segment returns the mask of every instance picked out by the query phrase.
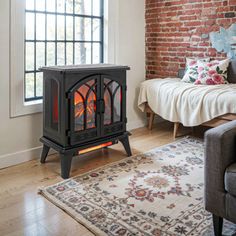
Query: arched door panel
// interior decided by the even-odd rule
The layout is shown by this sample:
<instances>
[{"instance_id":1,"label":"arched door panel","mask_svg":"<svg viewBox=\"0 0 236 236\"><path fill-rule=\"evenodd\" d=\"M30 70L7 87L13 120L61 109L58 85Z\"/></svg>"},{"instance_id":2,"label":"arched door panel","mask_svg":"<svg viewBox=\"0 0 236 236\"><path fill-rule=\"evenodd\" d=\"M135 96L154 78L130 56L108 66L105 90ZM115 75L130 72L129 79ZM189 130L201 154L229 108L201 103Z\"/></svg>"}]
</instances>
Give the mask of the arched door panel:
<instances>
[{"instance_id":1,"label":"arched door panel","mask_svg":"<svg viewBox=\"0 0 236 236\"><path fill-rule=\"evenodd\" d=\"M70 93L70 98L71 118L70 120L71 126L70 130L72 131L71 136L71 145L75 144L88 141L97 138L100 134L100 118L97 112L97 103L100 96L100 76L91 76L81 81L76 85L73 88Z\"/></svg>"},{"instance_id":2,"label":"arched door panel","mask_svg":"<svg viewBox=\"0 0 236 236\"><path fill-rule=\"evenodd\" d=\"M125 128L125 117L122 116L122 109L125 108L125 99L123 100L121 95L125 94L125 86L123 85L115 78L109 76L103 75L102 78L102 94L104 101L105 107L104 114L101 119L102 124L103 128L102 130L103 136L109 135L115 133L122 132Z\"/></svg>"}]
</instances>

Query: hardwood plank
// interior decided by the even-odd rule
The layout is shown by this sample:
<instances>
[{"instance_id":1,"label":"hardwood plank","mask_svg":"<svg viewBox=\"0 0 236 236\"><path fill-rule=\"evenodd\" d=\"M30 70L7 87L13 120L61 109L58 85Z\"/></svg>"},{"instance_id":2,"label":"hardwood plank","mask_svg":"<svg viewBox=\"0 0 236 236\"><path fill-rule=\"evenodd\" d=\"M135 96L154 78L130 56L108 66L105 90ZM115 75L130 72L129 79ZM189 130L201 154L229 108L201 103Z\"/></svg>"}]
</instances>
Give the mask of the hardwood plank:
<instances>
[{"instance_id":1,"label":"hardwood plank","mask_svg":"<svg viewBox=\"0 0 236 236\"><path fill-rule=\"evenodd\" d=\"M232 114L230 113L228 114L227 114L220 116L220 118L231 121L234 120L236 120L236 114Z\"/></svg>"},{"instance_id":2,"label":"hardwood plank","mask_svg":"<svg viewBox=\"0 0 236 236\"><path fill-rule=\"evenodd\" d=\"M212 120L204 123L203 122L202 126L213 127L217 127L218 126L229 122L229 120L215 118L215 119Z\"/></svg>"},{"instance_id":3,"label":"hardwood plank","mask_svg":"<svg viewBox=\"0 0 236 236\"><path fill-rule=\"evenodd\" d=\"M21 235L30 236L53 236L44 226L38 223L34 223L36 224L33 224L24 228L22 228L18 230L12 231L11 233L7 234L4 235L7 236L17 236Z\"/></svg>"},{"instance_id":4,"label":"hardwood plank","mask_svg":"<svg viewBox=\"0 0 236 236\"><path fill-rule=\"evenodd\" d=\"M59 215L55 215L49 219L45 219L40 221L39 223L45 227L50 233L55 236L58 235L58 236L63 235L74 235L78 234L79 231L81 236L82 235L92 236L93 234L86 228L73 219L72 217L67 214L63 212L63 213Z\"/></svg>"}]
</instances>

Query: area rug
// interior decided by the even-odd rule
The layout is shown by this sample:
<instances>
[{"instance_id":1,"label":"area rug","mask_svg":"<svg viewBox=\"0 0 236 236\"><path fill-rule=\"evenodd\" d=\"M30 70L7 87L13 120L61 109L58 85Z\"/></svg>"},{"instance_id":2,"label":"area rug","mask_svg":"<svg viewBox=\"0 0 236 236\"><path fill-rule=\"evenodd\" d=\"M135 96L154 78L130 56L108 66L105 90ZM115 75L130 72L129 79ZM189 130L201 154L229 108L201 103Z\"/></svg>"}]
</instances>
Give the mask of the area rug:
<instances>
[{"instance_id":1,"label":"area rug","mask_svg":"<svg viewBox=\"0 0 236 236\"><path fill-rule=\"evenodd\" d=\"M211 215L204 210L203 197L203 141L188 137L175 142L103 167L82 175L75 177L54 185L41 189L40 193L56 205L65 211L96 235L143 236L152 236L195 235L213 235ZM226 221L225 228L225 235L232 235L236 229L234 225Z\"/></svg>"}]
</instances>

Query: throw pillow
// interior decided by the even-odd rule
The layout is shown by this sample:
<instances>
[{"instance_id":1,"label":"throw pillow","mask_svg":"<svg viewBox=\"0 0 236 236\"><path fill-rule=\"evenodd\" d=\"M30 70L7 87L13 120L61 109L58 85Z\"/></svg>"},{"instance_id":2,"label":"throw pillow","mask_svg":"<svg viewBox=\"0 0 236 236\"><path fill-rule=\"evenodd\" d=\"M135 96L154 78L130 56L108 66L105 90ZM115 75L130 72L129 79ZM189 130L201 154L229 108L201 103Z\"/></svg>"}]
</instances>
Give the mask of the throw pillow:
<instances>
[{"instance_id":1,"label":"throw pillow","mask_svg":"<svg viewBox=\"0 0 236 236\"><path fill-rule=\"evenodd\" d=\"M228 83L227 78L227 71L230 61L230 59L220 61L216 60L209 62L198 62L198 77L194 84L199 85L209 85L226 84Z\"/></svg>"},{"instance_id":2,"label":"throw pillow","mask_svg":"<svg viewBox=\"0 0 236 236\"><path fill-rule=\"evenodd\" d=\"M209 62L210 60L210 58L204 58L200 59L194 58L186 58L186 67L185 74L182 80L181 80L182 82L193 83L197 80L198 76L198 61L205 62Z\"/></svg>"}]
</instances>

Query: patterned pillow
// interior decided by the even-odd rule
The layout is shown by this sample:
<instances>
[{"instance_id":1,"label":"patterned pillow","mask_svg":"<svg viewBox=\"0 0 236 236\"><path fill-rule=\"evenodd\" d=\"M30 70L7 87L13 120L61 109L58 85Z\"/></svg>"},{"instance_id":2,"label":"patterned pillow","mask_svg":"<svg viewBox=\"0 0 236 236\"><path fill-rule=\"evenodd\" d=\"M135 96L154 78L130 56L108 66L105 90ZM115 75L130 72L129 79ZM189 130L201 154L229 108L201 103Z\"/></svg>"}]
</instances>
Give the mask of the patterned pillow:
<instances>
[{"instance_id":1,"label":"patterned pillow","mask_svg":"<svg viewBox=\"0 0 236 236\"><path fill-rule=\"evenodd\" d=\"M198 61L205 62L209 62L210 60L210 58L204 58L200 59L194 58L186 58L186 67L185 74L182 80L181 80L182 82L193 83L197 80L198 76Z\"/></svg>"},{"instance_id":2,"label":"patterned pillow","mask_svg":"<svg viewBox=\"0 0 236 236\"><path fill-rule=\"evenodd\" d=\"M198 62L198 78L195 82L194 84L199 85L209 85L226 84L228 83L227 78L227 69L229 65L230 61L230 59L226 59L226 60L219 61L217 60L209 62Z\"/></svg>"}]
</instances>

